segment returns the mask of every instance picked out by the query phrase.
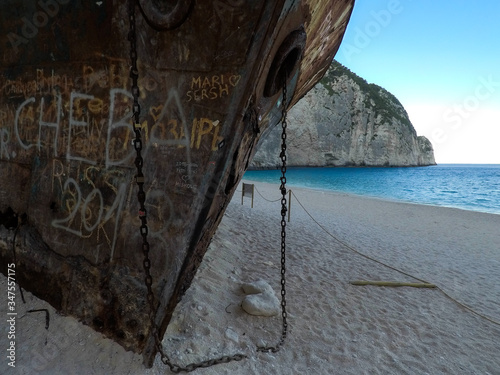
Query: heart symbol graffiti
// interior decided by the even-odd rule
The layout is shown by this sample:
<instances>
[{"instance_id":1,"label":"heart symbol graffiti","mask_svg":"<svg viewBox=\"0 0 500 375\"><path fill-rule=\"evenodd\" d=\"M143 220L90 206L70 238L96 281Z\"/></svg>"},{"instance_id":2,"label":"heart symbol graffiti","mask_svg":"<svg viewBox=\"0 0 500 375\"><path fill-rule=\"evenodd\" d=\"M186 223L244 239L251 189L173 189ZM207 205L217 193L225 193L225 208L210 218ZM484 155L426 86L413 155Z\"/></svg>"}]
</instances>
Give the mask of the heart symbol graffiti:
<instances>
[{"instance_id":1,"label":"heart symbol graffiti","mask_svg":"<svg viewBox=\"0 0 500 375\"><path fill-rule=\"evenodd\" d=\"M229 83L234 87L238 84L241 78L241 75L233 75L229 77Z\"/></svg>"},{"instance_id":2,"label":"heart symbol graffiti","mask_svg":"<svg viewBox=\"0 0 500 375\"><path fill-rule=\"evenodd\" d=\"M163 109L163 105L161 103L159 106L153 107L155 106L150 107L150 108L149 112L155 122L157 121Z\"/></svg>"}]
</instances>

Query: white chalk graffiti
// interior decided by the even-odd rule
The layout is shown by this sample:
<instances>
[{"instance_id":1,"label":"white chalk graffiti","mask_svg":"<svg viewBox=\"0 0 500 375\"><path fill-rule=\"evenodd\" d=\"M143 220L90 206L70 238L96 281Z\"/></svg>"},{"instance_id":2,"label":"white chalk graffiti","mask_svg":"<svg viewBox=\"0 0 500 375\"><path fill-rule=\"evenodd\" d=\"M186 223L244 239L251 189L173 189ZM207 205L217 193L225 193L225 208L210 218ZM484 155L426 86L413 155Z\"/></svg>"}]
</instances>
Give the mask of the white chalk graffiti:
<instances>
[{"instance_id":1,"label":"white chalk graffiti","mask_svg":"<svg viewBox=\"0 0 500 375\"><path fill-rule=\"evenodd\" d=\"M1 128L0 131L0 161L3 157L7 160L11 159L10 158L8 148L7 146L10 140L10 135L7 129Z\"/></svg>"},{"instance_id":2,"label":"white chalk graffiti","mask_svg":"<svg viewBox=\"0 0 500 375\"><path fill-rule=\"evenodd\" d=\"M187 121L183 106L178 91L174 88L169 90L167 98L157 119L151 130L150 141L150 145L156 147L160 145L173 146L183 146L186 154L187 168L187 173L191 182L192 178L191 159L190 145L191 147L190 134L187 125ZM183 137L177 137L174 139L163 139L157 136L161 127L165 127L169 124L167 113L169 109L178 113L180 123L183 130Z\"/></svg>"},{"instance_id":3,"label":"white chalk graffiti","mask_svg":"<svg viewBox=\"0 0 500 375\"><path fill-rule=\"evenodd\" d=\"M110 261L121 255L116 249L123 236L120 232L121 225L134 226L140 220L128 211L137 206L131 200L135 187L133 183L134 167L132 162L135 152L132 142L134 132L131 123L132 94L123 88L106 88L104 83L99 86L102 75L90 77L91 69L86 67L85 72L89 77L84 88L64 75L53 74L49 77L44 75L42 70L37 71L37 78L26 83L22 79L7 82L0 90L9 94L12 101L8 103L3 101L0 111L0 161L14 159L27 164L36 159L43 161L43 172L52 167L52 181L39 179L53 197L51 205L54 215L48 224L67 240L68 235L89 243L97 244L94 254L96 263L103 258ZM198 166L192 162L191 152L216 151L221 138L219 134L224 119L213 119L188 113L194 118L187 117L184 106L185 94L183 90L174 87L169 89L163 103L155 107L151 106L143 122L143 156L146 161L155 151L169 156L174 148L176 155L183 154L182 170L177 170L176 190L187 189L197 193L198 186L193 175ZM166 181L154 182L154 171L147 192L146 205L151 237L159 239L160 243L166 244L168 231L175 215L173 202L165 191ZM219 77L220 82L233 87L237 85L240 77L227 74ZM217 77L211 77L210 83L218 84ZM98 84L98 91L89 90Z\"/></svg>"},{"instance_id":4,"label":"white chalk graffiti","mask_svg":"<svg viewBox=\"0 0 500 375\"><path fill-rule=\"evenodd\" d=\"M116 196L111 206L105 208L104 201L101 191L95 187L84 200L79 184L72 178L68 178L64 184L63 196L68 196L64 203L68 211L68 215L64 218L60 219L54 219L51 223L53 227L58 228L82 238L86 238L91 236L94 230L104 230L104 226L110 219L115 218L114 230L111 237L110 250L110 260L113 259L118 232L121 215L124 207L127 186L126 183L121 183L116 192ZM90 208L90 204L97 199L98 203L98 210L96 215ZM77 218L80 219L82 226L78 229L70 228Z\"/></svg>"},{"instance_id":5,"label":"white chalk graffiti","mask_svg":"<svg viewBox=\"0 0 500 375\"><path fill-rule=\"evenodd\" d=\"M112 134L114 129L123 128L133 131L132 125L130 123L130 114L127 113L126 115L115 122L114 116L115 108L115 104L117 100L117 95L122 95L131 99L134 97L127 91L122 89L110 89L110 103L109 117L107 137L106 146L106 160L105 162L106 168L123 164L128 160L133 157L134 153L134 148L129 152L127 156L120 160L112 160L110 153L110 146L112 138Z\"/></svg>"},{"instance_id":6,"label":"white chalk graffiti","mask_svg":"<svg viewBox=\"0 0 500 375\"><path fill-rule=\"evenodd\" d=\"M75 92L72 92L70 96L69 124L67 149L66 158L68 161L72 160L79 161L94 165L97 164L96 161L90 160L84 157L80 156L76 156L72 155L71 150L71 146L72 128L78 126L82 127L86 127L89 125L88 121L82 121L74 119L74 105L76 100L90 100L94 99L94 96Z\"/></svg>"}]
</instances>

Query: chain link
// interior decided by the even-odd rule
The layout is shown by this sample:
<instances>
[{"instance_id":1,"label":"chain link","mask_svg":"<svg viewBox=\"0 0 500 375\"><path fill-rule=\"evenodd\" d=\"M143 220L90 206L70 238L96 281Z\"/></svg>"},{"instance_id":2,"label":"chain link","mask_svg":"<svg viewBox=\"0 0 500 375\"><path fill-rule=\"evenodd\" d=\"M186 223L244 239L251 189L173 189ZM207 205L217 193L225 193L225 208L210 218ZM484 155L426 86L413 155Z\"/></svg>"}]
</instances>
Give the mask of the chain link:
<instances>
[{"instance_id":1,"label":"chain link","mask_svg":"<svg viewBox=\"0 0 500 375\"><path fill-rule=\"evenodd\" d=\"M287 135L286 131L287 127L287 90L286 79L284 79L283 86L282 113L281 123L282 127L282 138L280 158L282 163L281 168L282 176L279 178L281 183L280 188L282 196L281 201L282 208L281 209L281 298L282 320L282 331L280 341L274 346L258 346L257 349L260 352L278 352L283 345L287 336L288 325L287 322L286 299L286 224L287 204L286 193L287 195L286 184L287 159L286 152L287 147L286 144Z\"/></svg>"},{"instance_id":2,"label":"chain link","mask_svg":"<svg viewBox=\"0 0 500 375\"><path fill-rule=\"evenodd\" d=\"M135 134L134 145L136 152L135 165L137 169L135 180L138 186L139 216L141 222L140 229L140 233L142 237L142 251L144 256L143 265L145 273L145 283L147 290L147 299L149 310L149 317L152 333L157 351L160 353L161 361L170 368L173 373L191 372L199 368L205 368L220 364L243 360L248 357L242 354L236 354L232 356L225 356L196 363L189 364L185 366L181 366L173 363L163 349L158 327L155 321L155 316L154 312L156 309L152 286L153 280L151 274L151 261L149 257L150 246L148 240L147 211L145 207L146 195L144 189L145 178L142 170L144 162L142 155L142 143L140 117L141 109L139 103L140 90L138 84L139 73L137 65L138 54L137 53L137 46L136 23L135 14L136 0L129 0L129 6L128 13L130 24L128 39L130 43L130 58L131 62L130 73L130 78L132 79L133 111L132 116L134 121L133 128Z\"/></svg>"}]
</instances>

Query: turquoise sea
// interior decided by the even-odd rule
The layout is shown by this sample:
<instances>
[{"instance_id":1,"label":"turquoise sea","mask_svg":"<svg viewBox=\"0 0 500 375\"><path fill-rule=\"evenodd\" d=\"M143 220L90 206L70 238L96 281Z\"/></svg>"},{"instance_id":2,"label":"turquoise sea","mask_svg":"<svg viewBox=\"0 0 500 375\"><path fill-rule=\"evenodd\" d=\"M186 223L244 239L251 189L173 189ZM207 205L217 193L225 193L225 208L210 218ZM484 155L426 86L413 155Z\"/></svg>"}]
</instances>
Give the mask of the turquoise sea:
<instances>
[{"instance_id":1,"label":"turquoise sea","mask_svg":"<svg viewBox=\"0 0 500 375\"><path fill-rule=\"evenodd\" d=\"M439 206L443 206L490 213L500 214L500 165L454 164L442 164L434 166L425 167L381 168L345 168L341 167L325 168L289 168L287 174L287 183L291 186L334 191L401 201ZM244 178L250 180L279 184L280 170L246 171Z\"/></svg>"}]
</instances>

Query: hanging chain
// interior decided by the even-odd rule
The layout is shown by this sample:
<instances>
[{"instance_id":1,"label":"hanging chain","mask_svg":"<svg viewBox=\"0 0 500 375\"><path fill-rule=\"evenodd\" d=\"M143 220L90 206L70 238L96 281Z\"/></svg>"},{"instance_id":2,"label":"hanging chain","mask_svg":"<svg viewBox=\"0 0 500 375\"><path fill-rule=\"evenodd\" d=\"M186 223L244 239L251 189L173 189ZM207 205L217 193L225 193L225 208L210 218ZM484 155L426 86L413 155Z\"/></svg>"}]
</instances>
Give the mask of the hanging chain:
<instances>
[{"instance_id":1,"label":"hanging chain","mask_svg":"<svg viewBox=\"0 0 500 375\"><path fill-rule=\"evenodd\" d=\"M184 367L173 363L163 349L158 327L155 321L155 307L154 294L152 289L151 262L149 258L150 246L148 240L147 212L145 206L146 195L144 191L144 185L145 179L142 170L143 166L142 147L140 116L141 109L139 103L139 97L140 93L138 85L138 80L139 74L137 64L137 42L135 12L136 0L129 0L129 15L130 27L128 37L130 44L130 58L131 62L130 75L132 82L133 108L132 116L134 121L133 128L135 134L134 145L136 152L135 165L137 169L137 173L135 179L138 186L139 216L141 221L140 232L143 240L142 247L142 251L144 255L143 265L145 273L145 283L147 290L147 299L149 307L149 318L152 332L156 348L160 354L162 362L169 367L173 373L190 372L200 368L206 368L214 365L238 361L247 358L245 355L241 354L232 355L190 364Z\"/></svg>"},{"instance_id":2,"label":"hanging chain","mask_svg":"<svg viewBox=\"0 0 500 375\"><path fill-rule=\"evenodd\" d=\"M286 184L286 174L287 168L286 163L287 159L286 154L286 141L287 135L286 131L287 127L287 93L286 78L283 84L282 115L281 121L282 129L282 138L280 158L282 163L281 168L282 175L280 178L281 184L280 188L282 196L281 201L281 285L281 297L282 319L282 333L279 342L274 346L260 346L256 349L261 352L270 352L277 353L283 345L287 336L287 332L288 326L287 322L286 299L286 224L287 204L286 193L287 195Z\"/></svg>"}]
</instances>

